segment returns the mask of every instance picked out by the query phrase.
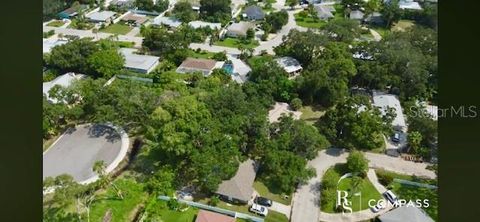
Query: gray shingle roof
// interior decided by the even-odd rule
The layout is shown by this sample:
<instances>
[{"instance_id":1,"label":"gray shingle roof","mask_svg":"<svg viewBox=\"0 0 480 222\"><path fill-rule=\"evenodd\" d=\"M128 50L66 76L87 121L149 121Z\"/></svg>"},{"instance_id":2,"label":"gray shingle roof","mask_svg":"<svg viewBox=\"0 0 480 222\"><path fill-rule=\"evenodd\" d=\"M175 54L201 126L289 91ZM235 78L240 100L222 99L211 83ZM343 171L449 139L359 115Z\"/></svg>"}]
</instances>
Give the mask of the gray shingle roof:
<instances>
[{"instance_id":1,"label":"gray shingle roof","mask_svg":"<svg viewBox=\"0 0 480 222\"><path fill-rule=\"evenodd\" d=\"M260 7L254 5L247 7L245 10L245 14L247 14L247 17L253 19L263 19L265 16L265 14Z\"/></svg>"},{"instance_id":2,"label":"gray shingle roof","mask_svg":"<svg viewBox=\"0 0 480 222\"><path fill-rule=\"evenodd\" d=\"M385 222L406 222L404 221L413 222L434 222L434 220L429 217L424 211L416 207L412 206L405 206L407 205L400 207L390 211L380 216L379 217L380 221Z\"/></svg>"},{"instance_id":3,"label":"gray shingle roof","mask_svg":"<svg viewBox=\"0 0 480 222\"><path fill-rule=\"evenodd\" d=\"M135 49L121 48L123 49L120 49L121 54L125 57L125 62L124 67L127 68L131 69L140 70L147 73L151 70L157 65L160 58L155 56L143 55L132 53L137 50Z\"/></svg>"},{"instance_id":4,"label":"gray shingle roof","mask_svg":"<svg viewBox=\"0 0 480 222\"><path fill-rule=\"evenodd\" d=\"M228 180L223 181L219 186L216 192L218 194L234 198L243 201L247 202L250 200L253 193L253 183L255 179L256 175L256 167L254 161L250 159L240 164L235 176Z\"/></svg>"},{"instance_id":5,"label":"gray shingle roof","mask_svg":"<svg viewBox=\"0 0 480 222\"><path fill-rule=\"evenodd\" d=\"M114 16L116 13L112 11L102 11L98 12L94 12L86 16L88 18L91 20L96 21L106 21Z\"/></svg>"}]
</instances>

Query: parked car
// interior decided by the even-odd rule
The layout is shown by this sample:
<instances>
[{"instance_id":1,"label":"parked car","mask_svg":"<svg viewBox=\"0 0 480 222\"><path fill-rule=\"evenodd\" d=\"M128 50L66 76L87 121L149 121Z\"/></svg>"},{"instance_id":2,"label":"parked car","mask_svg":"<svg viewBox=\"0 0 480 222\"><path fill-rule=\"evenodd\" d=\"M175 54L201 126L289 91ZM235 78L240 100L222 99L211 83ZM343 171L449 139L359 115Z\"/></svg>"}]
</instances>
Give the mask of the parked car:
<instances>
[{"instance_id":1,"label":"parked car","mask_svg":"<svg viewBox=\"0 0 480 222\"><path fill-rule=\"evenodd\" d=\"M266 217L268 213L268 209L264 206L262 206L258 204L253 204L249 209L250 212L261 215L262 216Z\"/></svg>"},{"instance_id":2,"label":"parked car","mask_svg":"<svg viewBox=\"0 0 480 222\"><path fill-rule=\"evenodd\" d=\"M258 196L254 199L254 203L256 203L267 207L271 207L272 205L272 201L269 199L262 197Z\"/></svg>"},{"instance_id":3,"label":"parked car","mask_svg":"<svg viewBox=\"0 0 480 222\"><path fill-rule=\"evenodd\" d=\"M380 203L376 203L378 204L372 207L371 208L372 212L375 213L379 212L380 210L385 208L385 206L386 205L382 204L382 202L378 202Z\"/></svg>"},{"instance_id":4,"label":"parked car","mask_svg":"<svg viewBox=\"0 0 480 222\"><path fill-rule=\"evenodd\" d=\"M396 132L392 137L392 141L396 143L400 142L400 134Z\"/></svg>"},{"instance_id":5,"label":"parked car","mask_svg":"<svg viewBox=\"0 0 480 222\"><path fill-rule=\"evenodd\" d=\"M398 201L398 199L394 193L391 190L387 190L387 191L383 193L383 195L391 204L396 205Z\"/></svg>"},{"instance_id":6,"label":"parked car","mask_svg":"<svg viewBox=\"0 0 480 222\"><path fill-rule=\"evenodd\" d=\"M186 200L193 200L193 197L191 193L181 191L179 192L178 193L178 198Z\"/></svg>"}]
</instances>

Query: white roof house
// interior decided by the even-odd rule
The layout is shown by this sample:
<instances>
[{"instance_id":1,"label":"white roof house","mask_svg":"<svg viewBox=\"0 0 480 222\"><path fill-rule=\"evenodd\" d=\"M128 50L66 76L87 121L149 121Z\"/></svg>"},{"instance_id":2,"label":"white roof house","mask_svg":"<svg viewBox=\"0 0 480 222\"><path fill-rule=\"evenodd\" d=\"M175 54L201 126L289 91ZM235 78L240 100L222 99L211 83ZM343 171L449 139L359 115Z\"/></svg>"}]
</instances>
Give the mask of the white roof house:
<instances>
[{"instance_id":1,"label":"white roof house","mask_svg":"<svg viewBox=\"0 0 480 222\"><path fill-rule=\"evenodd\" d=\"M192 21L188 23L188 25L195 29L201 28L210 27L210 29L221 29L221 23L213 23L201 21Z\"/></svg>"},{"instance_id":2,"label":"white roof house","mask_svg":"<svg viewBox=\"0 0 480 222\"><path fill-rule=\"evenodd\" d=\"M300 63L295 59L291 57L281 57L274 60L278 63L278 65L281 67L291 76L295 76L297 74L303 69Z\"/></svg>"},{"instance_id":3,"label":"white roof house","mask_svg":"<svg viewBox=\"0 0 480 222\"><path fill-rule=\"evenodd\" d=\"M47 98L48 101L53 103L57 103L58 101L57 100L53 98L49 98L49 92L53 86L58 85L64 87L69 87L74 81L82 79L86 77L85 75L81 74L76 74L72 72L59 76L50 82L44 82L43 85L43 93Z\"/></svg>"},{"instance_id":4,"label":"white roof house","mask_svg":"<svg viewBox=\"0 0 480 222\"><path fill-rule=\"evenodd\" d=\"M242 22L236 23L234 23L229 26L227 30L227 36L235 37L239 37L246 36L247 31L251 28L253 29L256 26L253 24L254 23L241 21Z\"/></svg>"},{"instance_id":5,"label":"white roof house","mask_svg":"<svg viewBox=\"0 0 480 222\"><path fill-rule=\"evenodd\" d=\"M385 115L388 108L392 108L395 112L396 116L392 123L392 126L396 129L401 131L405 131L406 129L406 123L402 108L398 99L395 95L385 93L377 91L373 91L373 104L374 106L379 108L383 116L384 115Z\"/></svg>"},{"instance_id":6,"label":"white roof house","mask_svg":"<svg viewBox=\"0 0 480 222\"><path fill-rule=\"evenodd\" d=\"M317 11L317 16L321 19L327 19L332 18L335 16L331 13L334 12L335 12L335 8L333 6L329 5L326 5L318 4L314 6L316 11Z\"/></svg>"},{"instance_id":7,"label":"white roof house","mask_svg":"<svg viewBox=\"0 0 480 222\"><path fill-rule=\"evenodd\" d=\"M422 8L419 3L412 0L400 0L399 3L399 8L401 9L418 10L422 10Z\"/></svg>"},{"instance_id":8,"label":"white roof house","mask_svg":"<svg viewBox=\"0 0 480 222\"><path fill-rule=\"evenodd\" d=\"M69 41L65 40L57 39L43 39L43 53L50 53L51 49L55 47L56 46L65 44Z\"/></svg>"},{"instance_id":9,"label":"white roof house","mask_svg":"<svg viewBox=\"0 0 480 222\"><path fill-rule=\"evenodd\" d=\"M246 63L239 59L229 54L227 54L227 59L231 61L232 63L233 69L231 74L231 78L236 82L240 84L241 84L247 81L248 78L247 75L251 70L251 69Z\"/></svg>"},{"instance_id":10,"label":"white roof house","mask_svg":"<svg viewBox=\"0 0 480 222\"><path fill-rule=\"evenodd\" d=\"M181 21L176 18L172 17L165 17L160 15L156 17L155 17L152 24L157 25L165 25L170 27L175 28L179 27L182 23Z\"/></svg>"},{"instance_id":11,"label":"white roof house","mask_svg":"<svg viewBox=\"0 0 480 222\"><path fill-rule=\"evenodd\" d=\"M147 74L154 70L155 68L159 63L159 57L147 55L143 55L135 54L136 49L122 48L121 47L120 52L125 58L125 62L124 67L131 70Z\"/></svg>"},{"instance_id":12,"label":"white roof house","mask_svg":"<svg viewBox=\"0 0 480 222\"><path fill-rule=\"evenodd\" d=\"M100 11L98 12L94 12L90 14L86 15L86 18L93 22L108 22L112 20L116 13L112 11Z\"/></svg>"}]
</instances>

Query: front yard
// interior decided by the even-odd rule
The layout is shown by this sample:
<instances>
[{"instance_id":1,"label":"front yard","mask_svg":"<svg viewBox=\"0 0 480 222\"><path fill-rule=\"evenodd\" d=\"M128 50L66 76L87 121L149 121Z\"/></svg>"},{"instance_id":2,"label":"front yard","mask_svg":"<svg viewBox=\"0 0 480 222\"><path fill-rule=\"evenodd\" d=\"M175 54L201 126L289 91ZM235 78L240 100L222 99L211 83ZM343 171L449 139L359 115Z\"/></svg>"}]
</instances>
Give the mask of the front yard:
<instances>
[{"instance_id":1,"label":"front yard","mask_svg":"<svg viewBox=\"0 0 480 222\"><path fill-rule=\"evenodd\" d=\"M124 35L130 32L133 28L129 26L124 24L116 23L117 24L112 24L104 28L105 29L101 29L98 31L103 32L115 34Z\"/></svg>"},{"instance_id":2,"label":"front yard","mask_svg":"<svg viewBox=\"0 0 480 222\"><path fill-rule=\"evenodd\" d=\"M63 21L59 20L55 20L47 24L47 26L55 27L59 27L65 24Z\"/></svg>"},{"instance_id":3,"label":"front yard","mask_svg":"<svg viewBox=\"0 0 480 222\"><path fill-rule=\"evenodd\" d=\"M246 42L243 40L235 38L231 38L227 37L227 38L215 42L214 45L223 46L227 47L238 48L239 46L243 46L245 48L254 48L258 46L259 45L258 41L254 40L247 40L247 42Z\"/></svg>"},{"instance_id":4,"label":"front yard","mask_svg":"<svg viewBox=\"0 0 480 222\"><path fill-rule=\"evenodd\" d=\"M282 194L282 193L272 188L269 189L265 184L260 181L255 181L253 185L254 189L260 194L260 196L270 199L273 201L287 205L290 205L291 201L291 195L287 195L288 199L283 197L287 194Z\"/></svg>"},{"instance_id":5,"label":"front yard","mask_svg":"<svg viewBox=\"0 0 480 222\"><path fill-rule=\"evenodd\" d=\"M436 221L438 220L438 189L431 189L404 184L398 182L392 181L388 186L398 197L400 199L410 200L414 202L417 200L428 200L429 206L427 207L423 207L423 210L431 217ZM378 177L381 178L385 177L385 175L394 179L399 179L411 181L421 183L433 185L437 185L437 180L421 178L415 176L400 174L394 172L382 170L375 170Z\"/></svg>"},{"instance_id":6,"label":"front yard","mask_svg":"<svg viewBox=\"0 0 480 222\"><path fill-rule=\"evenodd\" d=\"M325 24L326 26L327 22L323 20L316 18L318 19L315 19L309 16L305 16L301 14L303 13L301 12L294 14L295 20L298 26L309 28L322 28Z\"/></svg>"}]
</instances>

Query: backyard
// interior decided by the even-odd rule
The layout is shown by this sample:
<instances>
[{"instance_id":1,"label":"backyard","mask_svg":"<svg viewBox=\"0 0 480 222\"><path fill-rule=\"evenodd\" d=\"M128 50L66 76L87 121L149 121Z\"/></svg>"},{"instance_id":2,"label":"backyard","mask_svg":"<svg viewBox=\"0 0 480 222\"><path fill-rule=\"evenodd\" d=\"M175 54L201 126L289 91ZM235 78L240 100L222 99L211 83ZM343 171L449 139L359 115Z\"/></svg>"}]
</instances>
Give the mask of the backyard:
<instances>
[{"instance_id":1,"label":"backyard","mask_svg":"<svg viewBox=\"0 0 480 222\"><path fill-rule=\"evenodd\" d=\"M108 26L103 29L100 29L99 31L108 33L124 35L128 33L132 30L132 27L129 26L124 24L118 23L114 24L112 24Z\"/></svg>"},{"instance_id":2,"label":"backyard","mask_svg":"<svg viewBox=\"0 0 480 222\"><path fill-rule=\"evenodd\" d=\"M137 183L134 179L117 179L114 183L121 191L125 199L122 200L116 197L114 189L110 186L107 190L97 195L98 201L94 202L92 206L90 215L91 221L102 221L107 211L111 211L112 215L112 221L131 221L135 215L135 212L138 208L141 203L143 203L146 198L146 193L144 193L142 184Z\"/></svg>"},{"instance_id":3,"label":"backyard","mask_svg":"<svg viewBox=\"0 0 480 222\"><path fill-rule=\"evenodd\" d=\"M318 120L319 119L324 115L326 111L324 108L320 107L306 106L304 106L298 110L301 112L302 112L302 114L299 118L305 121L309 124L311 125L315 124Z\"/></svg>"},{"instance_id":4,"label":"backyard","mask_svg":"<svg viewBox=\"0 0 480 222\"><path fill-rule=\"evenodd\" d=\"M259 45L258 41L254 40L247 40L247 42L246 42L243 40L235 38L225 38L225 39L217 41L213 44L215 45L228 47L237 48L240 46L242 46L245 48L254 48L258 46Z\"/></svg>"}]
</instances>

